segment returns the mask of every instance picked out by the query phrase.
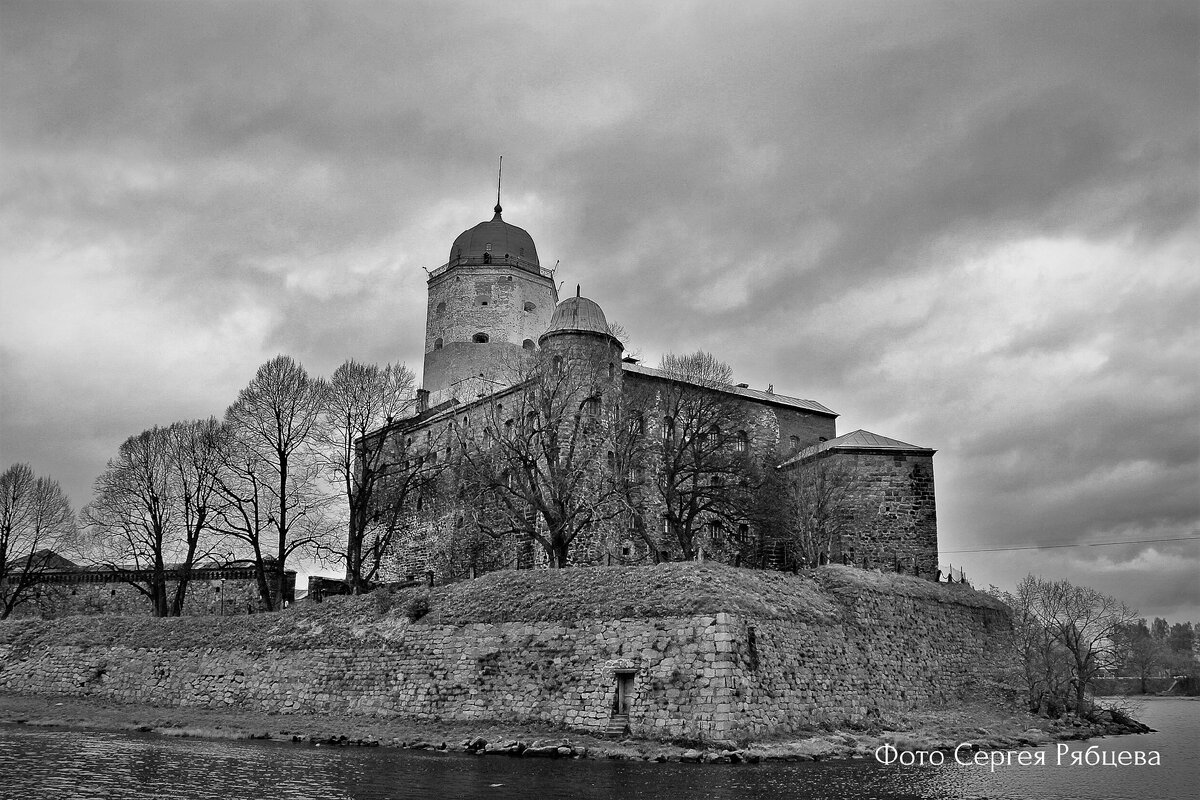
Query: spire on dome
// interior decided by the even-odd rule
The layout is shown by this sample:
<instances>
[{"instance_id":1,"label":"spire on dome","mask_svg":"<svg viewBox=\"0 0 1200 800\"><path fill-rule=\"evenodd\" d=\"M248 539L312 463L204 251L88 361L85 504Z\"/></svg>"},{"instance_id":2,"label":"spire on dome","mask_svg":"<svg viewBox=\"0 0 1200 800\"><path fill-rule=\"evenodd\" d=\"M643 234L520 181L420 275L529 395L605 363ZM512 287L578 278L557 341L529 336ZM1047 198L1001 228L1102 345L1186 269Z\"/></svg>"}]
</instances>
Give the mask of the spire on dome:
<instances>
[{"instance_id":1,"label":"spire on dome","mask_svg":"<svg viewBox=\"0 0 1200 800\"><path fill-rule=\"evenodd\" d=\"M502 155L500 155L499 160L497 187L497 202L494 208L495 215L494 219L499 219L502 211L501 200L501 189L502 167Z\"/></svg>"}]
</instances>

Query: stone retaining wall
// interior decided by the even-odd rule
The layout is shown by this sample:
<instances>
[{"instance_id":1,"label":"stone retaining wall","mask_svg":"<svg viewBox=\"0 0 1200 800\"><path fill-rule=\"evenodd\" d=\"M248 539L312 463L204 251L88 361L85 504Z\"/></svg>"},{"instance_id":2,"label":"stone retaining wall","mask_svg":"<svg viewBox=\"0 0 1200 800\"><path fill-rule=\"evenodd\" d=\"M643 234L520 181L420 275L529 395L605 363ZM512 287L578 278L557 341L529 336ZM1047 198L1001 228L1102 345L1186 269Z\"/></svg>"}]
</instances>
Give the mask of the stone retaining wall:
<instances>
[{"instance_id":1,"label":"stone retaining wall","mask_svg":"<svg viewBox=\"0 0 1200 800\"><path fill-rule=\"evenodd\" d=\"M601 731L610 719L618 671L634 673L629 722L633 735L657 738L727 739L860 720L874 712L948 702L968 691L993 631L1007 626L1007 617L992 601L966 589L886 575L887 584L842 580L850 570L827 568L816 582L825 602L808 617L719 613L647 619L593 619L452 624L409 620L394 612L350 626L311 610L289 623L289 613L229 619L140 620L123 633L120 617L0 623L0 690L23 693L77 695L168 706L241 707L280 713L335 713L343 711L422 719L537 720L589 731ZM301 634L289 639L278 631L291 625Z\"/></svg>"}]
</instances>

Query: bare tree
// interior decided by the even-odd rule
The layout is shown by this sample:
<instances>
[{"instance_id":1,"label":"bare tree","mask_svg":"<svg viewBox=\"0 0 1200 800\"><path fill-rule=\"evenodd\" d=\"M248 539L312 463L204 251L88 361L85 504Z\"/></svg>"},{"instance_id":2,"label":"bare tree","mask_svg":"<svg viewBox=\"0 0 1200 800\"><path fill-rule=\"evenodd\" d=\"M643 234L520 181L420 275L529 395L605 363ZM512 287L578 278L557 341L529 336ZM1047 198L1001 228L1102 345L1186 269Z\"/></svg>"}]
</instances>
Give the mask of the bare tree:
<instances>
[{"instance_id":1,"label":"bare tree","mask_svg":"<svg viewBox=\"0 0 1200 800\"><path fill-rule=\"evenodd\" d=\"M682 356L666 355L659 366L668 379L658 388L654 407L662 414L660 443L654 481L665 514L667 532L678 546L685 560L698 558L705 539L720 538L720 532L732 530L750 515L755 473L748 445L750 422L746 408L731 391L732 369L704 351Z\"/></svg>"},{"instance_id":2,"label":"bare tree","mask_svg":"<svg viewBox=\"0 0 1200 800\"><path fill-rule=\"evenodd\" d=\"M318 467L314 449L316 429L325 400L326 383L310 377L305 369L291 357L280 355L262 365L225 414L227 432L222 461L226 472L217 489L227 504L221 516L220 529L249 547L255 563L261 601L269 611L280 607L284 594L287 559L297 552L316 549L331 533L322 514L328 498L318 487Z\"/></svg>"},{"instance_id":3,"label":"bare tree","mask_svg":"<svg viewBox=\"0 0 1200 800\"><path fill-rule=\"evenodd\" d=\"M1162 648L1159 642L1154 639L1145 619L1143 618L1125 626L1119 633L1117 640L1123 653L1122 671L1139 679L1141 694L1148 692L1147 680L1157 671L1162 669Z\"/></svg>"},{"instance_id":4,"label":"bare tree","mask_svg":"<svg viewBox=\"0 0 1200 800\"><path fill-rule=\"evenodd\" d=\"M845 551L845 536L868 525L870 513L853 500L862 480L855 463L825 458L816 458L789 471L784 478L782 511L784 518L785 544L790 560L797 566L817 565L824 559Z\"/></svg>"},{"instance_id":5,"label":"bare tree","mask_svg":"<svg viewBox=\"0 0 1200 800\"><path fill-rule=\"evenodd\" d=\"M472 524L494 540L506 537L536 542L546 554L550 568L567 567L571 548L579 536L597 532L603 523L621 513L622 507L607 458L608 440L616 394L600 368L579 360L564 360L541 352L523 360L514 390L492 395L486 403L482 426L458 431L462 442L459 469L467 494L481 498Z\"/></svg>"},{"instance_id":6,"label":"bare tree","mask_svg":"<svg viewBox=\"0 0 1200 800\"><path fill-rule=\"evenodd\" d=\"M403 417L413 406L414 374L403 365L389 364L381 367L348 360L333 373L327 388L320 424L315 431L321 467L337 486L346 503L346 537L344 549L331 544L332 552L345 559L347 580L352 592L357 594L367 590L379 571L382 555L386 548L387 526L371 525L378 505L376 496L390 467L385 436L371 434Z\"/></svg>"},{"instance_id":7,"label":"bare tree","mask_svg":"<svg viewBox=\"0 0 1200 800\"><path fill-rule=\"evenodd\" d=\"M1116 667L1119 661L1122 633L1135 618L1136 613L1116 599L1090 588L1076 586L1066 581L1050 582L1029 574L1019 585L1015 593L998 595L1012 608L1017 648L1025 669L1030 709L1055 714L1064 707L1083 714L1090 712L1086 693L1100 671Z\"/></svg>"},{"instance_id":8,"label":"bare tree","mask_svg":"<svg viewBox=\"0 0 1200 800\"><path fill-rule=\"evenodd\" d=\"M51 553L52 549L72 545L76 532L74 515L69 502L57 481L46 477L37 477L28 464L18 463L9 467L0 477L0 620L5 619L19 606L35 598L38 588L39 576L47 569L55 566Z\"/></svg>"},{"instance_id":9,"label":"bare tree","mask_svg":"<svg viewBox=\"0 0 1200 800\"><path fill-rule=\"evenodd\" d=\"M1115 668L1117 659L1114 644L1120 630L1134 619L1137 614L1120 601L1088 587L1078 587L1064 580L1042 584L1039 616L1056 641L1066 649L1071 659L1074 694L1074 707L1078 710L1084 709L1087 690L1093 680L1102 670Z\"/></svg>"},{"instance_id":10,"label":"bare tree","mask_svg":"<svg viewBox=\"0 0 1200 800\"><path fill-rule=\"evenodd\" d=\"M198 561L208 556L210 526L218 461L218 425L215 418L150 429L127 439L96 481L96 497L83 510L83 519L89 524L93 559L120 575L148 599L156 616L179 616L184 608L191 571Z\"/></svg>"}]
</instances>

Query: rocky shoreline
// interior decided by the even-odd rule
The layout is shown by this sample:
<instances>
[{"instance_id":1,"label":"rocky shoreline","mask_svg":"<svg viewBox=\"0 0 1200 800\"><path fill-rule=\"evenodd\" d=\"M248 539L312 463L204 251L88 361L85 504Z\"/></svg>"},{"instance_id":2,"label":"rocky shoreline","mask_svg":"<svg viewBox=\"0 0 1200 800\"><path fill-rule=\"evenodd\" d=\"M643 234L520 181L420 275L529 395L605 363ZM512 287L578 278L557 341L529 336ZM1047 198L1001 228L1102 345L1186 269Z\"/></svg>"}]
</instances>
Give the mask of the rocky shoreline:
<instances>
[{"instance_id":1,"label":"rocky shoreline","mask_svg":"<svg viewBox=\"0 0 1200 800\"><path fill-rule=\"evenodd\" d=\"M351 716L275 715L256 712L118 704L82 698L0 694L0 724L20 724L71 729L143 732L169 736L240 739L267 739L317 747L389 747L484 756L496 755L529 758L583 758L726 764L859 758L871 758L879 747L890 746L899 751L951 751L965 743L972 751L1035 747L1059 741L1148 732L1148 727L1118 716L1087 721L1076 717L1048 720L1020 714L1003 715L985 707L918 712L890 717L871 729L812 731L764 741L666 742L633 738L611 739L533 724L430 722Z\"/></svg>"}]
</instances>

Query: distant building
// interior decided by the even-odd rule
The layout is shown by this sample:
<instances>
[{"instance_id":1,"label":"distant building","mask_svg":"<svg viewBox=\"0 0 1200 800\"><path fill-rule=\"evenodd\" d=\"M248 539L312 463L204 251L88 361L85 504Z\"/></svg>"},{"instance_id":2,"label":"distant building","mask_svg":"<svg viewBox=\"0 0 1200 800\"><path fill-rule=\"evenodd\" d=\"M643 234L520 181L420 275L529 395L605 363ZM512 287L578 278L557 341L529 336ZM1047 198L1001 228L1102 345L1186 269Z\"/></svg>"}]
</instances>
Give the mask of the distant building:
<instances>
[{"instance_id":1,"label":"distant building","mask_svg":"<svg viewBox=\"0 0 1200 800\"><path fill-rule=\"evenodd\" d=\"M592 442L608 442L607 461L594 459L594 470L626 470L637 489L636 503L592 526L570 546L568 565L641 564L687 557L666 517L667 499L655 487L670 442L714 435L751 465L763 464L786 484L808 470L834 465L856 476L839 512L865 520L814 551L812 558L934 576L937 568L937 539L932 458L935 451L860 430L838 437L835 428L836 413L818 402L749 387L699 380L646 367L625 356L598 303L579 295L559 301L553 273L541 266L529 233L502 220L499 203L493 217L456 237L446 263L429 273L423 384L416 415L393 423L368 438L383 445L397 476L436 463L439 476L432 484L406 494L404 509L386 491L377 503L375 518L402 521L390 542L392 581L432 575L441 582L492 569L544 567L549 557L528 535L495 535L503 526L490 524L488 516L497 513L496 486L484 492L462 480L466 444L517 435L537 412L528 408L531 372L521 366L553 358L552 368L582 376L579 409ZM788 534L747 513L745 520L718 513L697 522L702 532L689 557L774 568L803 567L788 546ZM684 390L711 397L738 420L733 430L694 421L687 431L670 415L671 397ZM623 464L621 446L631 430L644 439L636 464Z\"/></svg>"}]
</instances>

